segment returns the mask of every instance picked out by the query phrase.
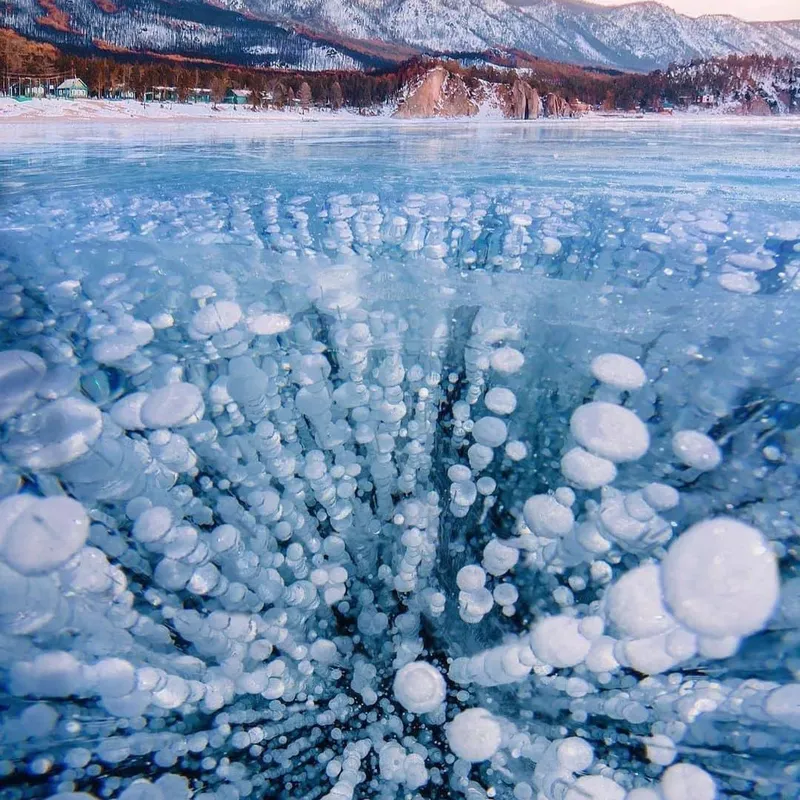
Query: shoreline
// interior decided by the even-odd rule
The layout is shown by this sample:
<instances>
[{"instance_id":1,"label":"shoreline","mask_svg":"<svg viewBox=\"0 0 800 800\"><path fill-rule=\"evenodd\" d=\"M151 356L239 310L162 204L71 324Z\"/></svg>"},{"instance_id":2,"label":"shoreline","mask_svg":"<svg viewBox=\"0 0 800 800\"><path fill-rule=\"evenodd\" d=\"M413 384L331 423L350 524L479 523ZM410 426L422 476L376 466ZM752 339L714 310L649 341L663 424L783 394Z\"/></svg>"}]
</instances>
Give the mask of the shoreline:
<instances>
[{"instance_id":1,"label":"shoreline","mask_svg":"<svg viewBox=\"0 0 800 800\"><path fill-rule=\"evenodd\" d=\"M61 123L72 124L149 124L200 123L204 125L286 126L293 127L319 124L336 126L365 127L383 124L400 127L411 127L421 125L524 125L585 124L590 121L605 124L670 124L688 122L748 124L769 121L776 124L800 124L800 115L753 116L726 112L722 109L693 111L677 111L672 114L629 112L589 112L577 117L542 117L526 120L506 118L499 113L480 113L474 116L444 117L394 118L391 108L380 109L376 114L363 115L349 109L333 112L316 108L305 115L294 111L269 110L220 105L215 110L208 104L150 103L145 105L137 101L110 101L94 99L65 100L53 99L38 99L22 102L6 97L0 97L0 127Z\"/></svg>"}]
</instances>

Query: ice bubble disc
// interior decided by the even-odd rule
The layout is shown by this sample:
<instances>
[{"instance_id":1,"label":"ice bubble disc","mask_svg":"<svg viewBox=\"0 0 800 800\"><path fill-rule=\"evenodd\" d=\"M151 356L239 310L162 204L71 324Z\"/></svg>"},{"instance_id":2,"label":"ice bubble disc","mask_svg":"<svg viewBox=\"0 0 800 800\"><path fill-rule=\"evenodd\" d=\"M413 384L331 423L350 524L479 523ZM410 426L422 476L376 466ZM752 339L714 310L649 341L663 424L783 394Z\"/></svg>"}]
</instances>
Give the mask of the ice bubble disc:
<instances>
[{"instance_id":1,"label":"ice bubble disc","mask_svg":"<svg viewBox=\"0 0 800 800\"><path fill-rule=\"evenodd\" d=\"M288 315L281 313L262 313L249 319L247 323L248 330L252 333L259 335L275 335L287 331L291 326L291 320Z\"/></svg>"},{"instance_id":2,"label":"ice bubble disc","mask_svg":"<svg viewBox=\"0 0 800 800\"><path fill-rule=\"evenodd\" d=\"M598 356L591 362L591 372L598 381L618 389L630 391L641 388L646 383L646 376L641 366L631 358L615 353L606 353Z\"/></svg>"},{"instance_id":3,"label":"ice bubble disc","mask_svg":"<svg viewBox=\"0 0 800 800\"><path fill-rule=\"evenodd\" d=\"M580 447L571 448L561 459L561 471L564 478L577 487L588 490L593 490L612 483L616 479L617 471L613 462L595 455Z\"/></svg>"},{"instance_id":4,"label":"ice bubble disc","mask_svg":"<svg viewBox=\"0 0 800 800\"><path fill-rule=\"evenodd\" d=\"M571 737L564 740L558 745L557 753L559 764L566 769L572 772L581 772L587 770L591 765L594 759L594 754L591 746L584 740L578 737Z\"/></svg>"},{"instance_id":5,"label":"ice bubble disc","mask_svg":"<svg viewBox=\"0 0 800 800\"><path fill-rule=\"evenodd\" d=\"M241 308L237 303L227 300L220 301L208 304L198 310L194 315L192 321L192 327L198 333L205 336L209 336L226 331L232 328L238 323L242 316Z\"/></svg>"},{"instance_id":6,"label":"ice bubble disc","mask_svg":"<svg viewBox=\"0 0 800 800\"><path fill-rule=\"evenodd\" d=\"M610 588L606 596L606 601L609 617L623 635L638 638L650 637L667 631L675 627L675 621L663 605L661 594L661 582L659 565L645 564L627 572Z\"/></svg>"},{"instance_id":7,"label":"ice bubble disc","mask_svg":"<svg viewBox=\"0 0 800 800\"><path fill-rule=\"evenodd\" d=\"M168 508L161 506L156 506L146 510L139 515L133 527L133 535L136 540L143 543L150 543L162 539L171 528L173 523L172 514Z\"/></svg>"},{"instance_id":8,"label":"ice bubble disc","mask_svg":"<svg viewBox=\"0 0 800 800\"><path fill-rule=\"evenodd\" d=\"M488 410L495 414L502 415L509 415L516 409L517 401L515 394L509 389L502 387L494 387L487 392L484 399L485 404Z\"/></svg>"},{"instance_id":9,"label":"ice bubble disc","mask_svg":"<svg viewBox=\"0 0 800 800\"><path fill-rule=\"evenodd\" d=\"M609 402L595 401L583 405L576 409L570 420L570 427L572 434L580 445L596 455L614 462L634 461L642 457L649 448L650 438L646 427L632 411Z\"/></svg>"},{"instance_id":10,"label":"ice bubble disc","mask_svg":"<svg viewBox=\"0 0 800 800\"><path fill-rule=\"evenodd\" d=\"M66 563L82 548L88 536L89 520L81 504L67 497L34 498L24 500L18 497L5 499L0 506L0 555L11 568L24 575L40 575L49 573Z\"/></svg>"},{"instance_id":11,"label":"ice bubble disc","mask_svg":"<svg viewBox=\"0 0 800 800\"><path fill-rule=\"evenodd\" d=\"M530 496L525 503L523 509L523 515L526 523L532 532L540 536L548 538L554 538L565 535L571 530L574 523L574 516L571 509L561 504L551 495L542 494Z\"/></svg>"},{"instance_id":12,"label":"ice bubble disc","mask_svg":"<svg viewBox=\"0 0 800 800\"><path fill-rule=\"evenodd\" d=\"M697 766L690 764L681 763L670 767L663 774L660 786L661 792L665 800L713 800L717 795L715 783L709 774Z\"/></svg>"},{"instance_id":13,"label":"ice bubble disc","mask_svg":"<svg viewBox=\"0 0 800 800\"><path fill-rule=\"evenodd\" d=\"M490 759L499 749L502 741L502 731L499 723L485 708L472 708L459 713L446 727L446 736L451 751L458 758L475 763Z\"/></svg>"},{"instance_id":14,"label":"ice bubble disc","mask_svg":"<svg viewBox=\"0 0 800 800\"><path fill-rule=\"evenodd\" d=\"M98 408L88 401L73 397L66 397L55 401L21 418L16 431L10 436L5 448L6 455L17 464L30 469L54 469L70 462L87 453L90 447L99 437L103 428L102 414Z\"/></svg>"},{"instance_id":15,"label":"ice bubble disc","mask_svg":"<svg viewBox=\"0 0 800 800\"><path fill-rule=\"evenodd\" d=\"M580 777L564 795L564 800L624 800L626 793L624 789L613 780L607 777L596 775ZM682 799L689 800L689 795Z\"/></svg>"},{"instance_id":16,"label":"ice bubble disc","mask_svg":"<svg viewBox=\"0 0 800 800\"><path fill-rule=\"evenodd\" d=\"M133 335L126 333L118 333L104 337L94 344L92 348L92 355L95 360L102 364L113 364L122 361L135 353L138 349L139 343Z\"/></svg>"},{"instance_id":17,"label":"ice bubble disc","mask_svg":"<svg viewBox=\"0 0 800 800\"><path fill-rule=\"evenodd\" d=\"M22 408L24 404L34 396L47 370L45 362L36 354L20 350L7 350L0 353L0 422L9 418Z\"/></svg>"},{"instance_id":18,"label":"ice bubble disc","mask_svg":"<svg viewBox=\"0 0 800 800\"><path fill-rule=\"evenodd\" d=\"M193 424L202 418L205 409L202 395L199 389L193 384L182 382L176 382L151 392L141 408L141 418L144 425L149 428L165 428Z\"/></svg>"},{"instance_id":19,"label":"ice bubble disc","mask_svg":"<svg viewBox=\"0 0 800 800\"><path fill-rule=\"evenodd\" d=\"M681 462L690 467L705 471L714 470L722 461L722 454L716 443L709 437L699 431L691 430L682 430L675 433L672 439L672 448L675 455Z\"/></svg>"},{"instance_id":20,"label":"ice bubble disc","mask_svg":"<svg viewBox=\"0 0 800 800\"><path fill-rule=\"evenodd\" d=\"M446 684L440 671L426 662L416 661L401 667L396 673L393 685L394 696L401 705L410 712L420 714L435 711L444 702L446 695Z\"/></svg>"},{"instance_id":21,"label":"ice bubble disc","mask_svg":"<svg viewBox=\"0 0 800 800\"><path fill-rule=\"evenodd\" d=\"M800 683L789 683L774 690L768 695L765 706L766 713L775 720L800 731Z\"/></svg>"},{"instance_id":22,"label":"ice bubble disc","mask_svg":"<svg viewBox=\"0 0 800 800\"><path fill-rule=\"evenodd\" d=\"M512 374L518 372L522 367L524 363L524 355L518 350L508 346L504 346L493 351L490 358L491 367L498 372L505 374Z\"/></svg>"},{"instance_id":23,"label":"ice bubble disc","mask_svg":"<svg viewBox=\"0 0 800 800\"><path fill-rule=\"evenodd\" d=\"M662 582L666 604L676 618L692 631L712 637L745 636L761 630L772 614L779 597L779 580L776 558L766 538L756 529L731 518L720 517L694 524L673 543L662 563Z\"/></svg>"},{"instance_id":24,"label":"ice bubble disc","mask_svg":"<svg viewBox=\"0 0 800 800\"><path fill-rule=\"evenodd\" d=\"M498 447L506 441L507 435L507 427L505 423L497 417L490 416L486 416L476 420L472 432L473 437L477 443L489 447Z\"/></svg>"},{"instance_id":25,"label":"ice bubble disc","mask_svg":"<svg viewBox=\"0 0 800 800\"><path fill-rule=\"evenodd\" d=\"M537 622L531 630L530 637L531 647L536 657L545 663L558 668L572 667L583 662L588 654L592 643L580 633L579 622L575 619L562 614L545 618Z\"/></svg>"}]
</instances>

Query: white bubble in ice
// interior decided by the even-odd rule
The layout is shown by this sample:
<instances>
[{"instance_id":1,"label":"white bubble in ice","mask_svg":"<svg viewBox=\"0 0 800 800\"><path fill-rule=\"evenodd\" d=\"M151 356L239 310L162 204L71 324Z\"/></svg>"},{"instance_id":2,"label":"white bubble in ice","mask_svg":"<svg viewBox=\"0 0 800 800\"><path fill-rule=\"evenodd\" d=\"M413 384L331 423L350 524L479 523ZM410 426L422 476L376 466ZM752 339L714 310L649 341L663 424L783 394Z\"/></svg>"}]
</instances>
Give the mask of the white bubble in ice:
<instances>
[{"instance_id":1,"label":"white bubble in ice","mask_svg":"<svg viewBox=\"0 0 800 800\"><path fill-rule=\"evenodd\" d=\"M583 662L588 654L592 643L581 634L579 621L565 615L558 615L545 618L535 623L530 633L531 648L538 659L545 663L558 668L572 667Z\"/></svg>"},{"instance_id":2,"label":"white bubble in ice","mask_svg":"<svg viewBox=\"0 0 800 800\"><path fill-rule=\"evenodd\" d=\"M474 763L488 760L499 750L502 740L502 732L499 722L484 708L471 708L459 713L445 728L447 740L451 751L458 758Z\"/></svg>"},{"instance_id":3,"label":"white bubble in ice","mask_svg":"<svg viewBox=\"0 0 800 800\"><path fill-rule=\"evenodd\" d=\"M526 500L523 509L523 514L526 524L534 534L548 538L554 538L566 535L572 529L574 522L574 516L571 509L563 505L552 495L541 494L532 496Z\"/></svg>"},{"instance_id":4,"label":"white bubble in ice","mask_svg":"<svg viewBox=\"0 0 800 800\"><path fill-rule=\"evenodd\" d=\"M498 372L505 374L512 374L518 372L523 366L525 360L523 354L518 350L509 346L504 346L493 351L490 358L491 367Z\"/></svg>"},{"instance_id":5,"label":"white bubble in ice","mask_svg":"<svg viewBox=\"0 0 800 800\"><path fill-rule=\"evenodd\" d=\"M800 731L800 683L789 683L770 692L765 703L765 711L770 717L779 722Z\"/></svg>"},{"instance_id":6,"label":"white bubble in ice","mask_svg":"<svg viewBox=\"0 0 800 800\"><path fill-rule=\"evenodd\" d=\"M597 775L579 777L573 785L569 788L564 796L564 800L624 800L626 792L620 785L610 778Z\"/></svg>"},{"instance_id":7,"label":"white bubble in ice","mask_svg":"<svg viewBox=\"0 0 800 800\"><path fill-rule=\"evenodd\" d=\"M227 300L222 300L206 305L198 310L192 318L192 327L198 333L205 336L209 336L226 331L234 327L240 320L242 316L241 308L237 303Z\"/></svg>"},{"instance_id":8,"label":"white bubble in ice","mask_svg":"<svg viewBox=\"0 0 800 800\"><path fill-rule=\"evenodd\" d=\"M695 524L679 537L670 547L662 563L662 582L667 606L676 618L692 631L714 637L749 635L762 629L772 614L779 598L779 582L776 556L759 530L731 518L720 517Z\"/></svg>"},{"instance_id":9,"label":"white bubble in ice","mask_svg":"<svg viewBox=\"0 0 800 800\"><path fill-rule=\"evenodd\" d=\"M514 440L506 443L504 450L506 456L513 462L519 462L526 458L528 454L528 449L524 442L518 440Z\"/></svg>"},{"instance_id":10,"label":"white bubble in ice","mask_svg":"<svg viewBox=\"0 0 800 800\"><path fill-rule=\"evenodd\" d=\"M492 413L502 415L509 415L515 411L517 404L517 399L515 393L508 389L503 387L494 387L487 392L484 399L485 405Z\"/></svg>"},{"instance_id":11,"label":"white bubble in ice","mask_svg":"<svg viewBox=\"0 0 800 800\"><path fill-rule=\"evenodd\" d=\"M716 443L708 436L698 431L692 430L682 430L675 433L672 439L672 449L676 457L686 465L704 471L714 470L722 461L722 454Z\"/></svg>"},{"instance_id":12,"label":"white bubble in ice","mask_svg":"<svg viewBox=\"0 0 800 800\"><path fill-rule=\"evenodd\" d=\"M484 569L490 574L497 577L502 576L515 566L519 559L519 550L514 547L510 547L497 538L492 538L484 548L482 563Z\"/></svg>"},{"instance_id":13,"label":"white bubble in ice","mask_svg":"<svg viewBox=\"0 0 800 800\"><path fill-rule=\"evenodd\" d=\"M89 520L81 504L68 497L33 498L25 495L17 495L0 502L0 557L10 566L22 575L37 575L49 573L66 563L82 548L88 536Z\"/></svg>"},{"instance_id":14,"label":"white bubble in ice","mask_svg":"<svg viewBox=\"0 0 800 800\"><path fill-rule=\"evenodd\" d=\"M95 360L102 364L113 364L122 361L135 353L139 347L139 343L135 337L129 333L121 332L104 337L95 343L92 348L92 355Z\"/></svg>"},{"instance_id":15,"label":"white bubble in ice","mask_svg":"<svg viewBox=\"0 0 800 800\"><path fill-rule=\"evenodd\" d=\"M421 714L434 711L439 708L446 698L446 684L440 671L432 665L422 661L417 661L405 665L398 670L394 678L393 689L394 695L398 702L407 710L413 713Z\"/></svg>"},{"instance_id":16,"label":"white bubble in ice","mask_svg":"<svg viewBox=\"0 0 800 800\"><path fill-rule=\"evenodd\" d=\"M456 581L459 588L465 592L473 592L479 590L485 585L486 579L486 574L480 566L473 564L461 568L457 574Z\"/></svg>"},{"instance_id":17,"label":"white bubble in ice","mask_svg":"<svg viewBox=\"0 0 800 800\"><path fill-rule=\"evenodd\" d=\"M506 441L507 435L507 426L501 419L491 416L485 416L475 421L472 433L473 437L477 443L489 447L498 447Z\"/></svg>"},{"instance_id":18,"label":"white bubble in ice","mask_svg":"<svg viewBox=\"0 0 800 800\"><path fill-rule=\"evenodd\" d=\"M665 800L713 800L717 797L716 786L713 779L704 769L691 764L681 763L670 767L663 774L660 785L661 792Z\"/></svg>"},{"instance_id":19,"label":"white bubble in ice","mask_svg":"<svg viewBox=\"0 0 800 800\"><path fill-rule=\"evenodd\" d=\"M678 491L672 487L662 483L655 482L646 485L642 491L642 495L644 499L650 507L657 511L664 511L669 510L677 506L680 500L680 496Z\"/></svg>"},{"instance_id":20,"label":"white bubble in ice","mask_svg":"<svg viewBox=\"0 0 800 800\"><path fill-rule=\"evenodd\" d=\"M587 770L591 765L594 759L594 754L591 745L583 739L576 737L569 737L558 744L557 753L559 765L571 772L581 772Z\"/></svg>"},{"instance_id":21,"label":"white bubble in ice","mask_svg":"<svg viewBox=\"0 0 800 800\"><path fill-rule=\"evenodd\" d=\"M646 427L634 413L627 409L609 402L595 401L583 405L576 409L570 420L570 428L573 435L580 445L596 455L614 462L634 461L642 457L649 448L650 438Z\"/></svg>"},{"instance_id":22,"label":"white bubble in ice","mask_svg":"<svg viewBox=\"0 0 800 800\"><path fill-rule=\"evenodd\" d=\"M202 395L198 387L191 383L177 382L151 392L141 407L141 419L144 425L149 428L166 428L191 424L202 418L204 411L204 404Z\"/></svg>"},{"instance_id":23,"label":"white bubble in ice","mask_svg":"<svg viewBox=\"0 0 800 800\"><path fill-rule=\"evenodd\" d=\"M580 447L573 447L561 459L561 472L566 479L577 487L588 490L593 490L612 483L616 479L617 469L613 462L595 455Z\"/></svg>"},{"instance_id":24,"label":"white bubble in ice","mask_svg":"<svg viewBox=\"0 0 800 800\"><path fill-rule=\"evenodd\" d=\"M646 382L645 372L639 364L631 358L615 353L605 353L594 358L591 364L591 372L598 381L617 389L631 391L641 388Z\"/></svg>"},{"instance_id":25,"label":"white bubble in ice","mask_svg":"<svg viewBox=\"0 0 800 800\"><path fill-rule=\"evenodd\" d=\"M655 564L645 564L625 573L612 585L606 596L606 601L609 617L623 635L635 638L643 638L663 633L675 627L675 621L662 603L660 567Z\"/></svg>"},{"instance_id":26,"label":"white bubble in ice","mask_svg":"<svg viewBox=\"0 0 800 800\"><path fill-rule=\"evenodd\" d=\"M36 354L20 350L7 350L0 353L0 422L4 421L19 411L34 396L44 377L47 370L45 362Z\"/></svg>"},{"instance_id":27,"label":"white bubble in ice","mask_svg":"<svg viewBox=\"0 0 800 800\"><path fill-rule=\"evenodd\" d=\"M99 409L90 402L74 397L67 397L56 400L37 410L22 417L18 429L10 436L4 451L16 463L31 469L54 469L71 462L88 452L89 448L98 440L103 428L102 414Z\"/></svg>"},{"instance_id":28,"label":"white bubble in ice","mask_svg":"<svg viewBox=\"0 0 800 800\"><path fill-rule=\"evenodd\" d=\"M275 335L287 331L291 326L291 320L289 316L285 314L272 312L274 313L262 313L249 319L247 323L248 330L252 333L259 335Z\"/></svg>"}]
</instances>

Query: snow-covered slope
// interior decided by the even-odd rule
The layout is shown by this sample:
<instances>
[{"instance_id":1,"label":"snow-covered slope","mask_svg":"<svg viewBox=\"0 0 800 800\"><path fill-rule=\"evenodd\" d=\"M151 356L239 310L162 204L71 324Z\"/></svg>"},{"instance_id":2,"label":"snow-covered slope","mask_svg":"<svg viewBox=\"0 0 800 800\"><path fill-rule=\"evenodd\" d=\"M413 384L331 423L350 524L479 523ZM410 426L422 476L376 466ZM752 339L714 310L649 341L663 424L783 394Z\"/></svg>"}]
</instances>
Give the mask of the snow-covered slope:
<instances>
[{"instance_id":1,"label":"snow-covered slope","mask_svg":"<svg viewBox=\"0 0 800 800\"><path fill-rule=\"evenodd\" d=\"M271 53L265 62L310 68L380 65L380 61L399 61L397 46L430 53L466 53L497 47L518 49L549 60L630 70L646 71L697 58L754 53L800 57L800 22L750 23L728 16L685 17L654 1L607 8L569 0L522 0L524 6L501 0L205 0L7 0L9 26L26 35L66 45L79 34L89 44L99 40L118 47L208 55L254 64L253 53Z\"/></svg>"},{"instance_id":2,"label":"snow-covered slope","mask_svg":"<svg viewBox=\"0 0 800 800\"><path fill-rule=\"evenodd\" d=\"M736 53L762 53L800 56L800 22L772 23L748 23L730 16L710 16L693 19L679 14L656 2L645 2L607 8L590 4L555 0L528 0L524 6L513 5L503 0L227 0L237 8L267 18L300 21L319 29L364 39L379 39L435 51L479 50L495 46L520 48L540 57L570 62L642 70L664 67L671 62Z\"/></svg>"}]
</instances>

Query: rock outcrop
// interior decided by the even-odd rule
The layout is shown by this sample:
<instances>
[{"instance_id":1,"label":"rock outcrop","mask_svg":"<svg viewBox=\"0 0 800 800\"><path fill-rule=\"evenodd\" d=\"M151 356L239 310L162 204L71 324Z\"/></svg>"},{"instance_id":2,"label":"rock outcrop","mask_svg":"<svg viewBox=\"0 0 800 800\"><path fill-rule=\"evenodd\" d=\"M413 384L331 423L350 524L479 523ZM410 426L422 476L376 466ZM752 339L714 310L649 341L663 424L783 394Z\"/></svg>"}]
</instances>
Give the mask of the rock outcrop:
<instances>
[{"instance_id":1,"label":"rock outcrop","mask_svg":"<svg viewBox=\"0 0 800 800\"><path fill-rule=\"evenodd\" d=\"M394 116L400 118L450 117L473 116L478 113L479 107L477 102L471 98L469 90L460 76L452 74L442 66L437 66L426 74L420 83L413 87L395 112Z\"/></svg>"},{"instance_id":2,"label":"rock outcrop","mask_svg":"<svg viewBox=\"0 0 800 800\"><path fill-rule=\"evenodd\" d=\"M552 93L547 95L545 107L547 117L561 117L570 116L572 113L569 103L563 98L556 94Z\"/></svg>"},{"instance_id":3,"label":"rock outcrop","mask_svg":"<svg viewBox=\"0 0 800 800\"><path fill-rule=\"evenodd\" d=\"M541 101L537 90L521 80L516 80L510 90L508 100L503 109L505 116L514 119L535 119L540 116L542 109Z\"/></svg>"}]
</instances>

